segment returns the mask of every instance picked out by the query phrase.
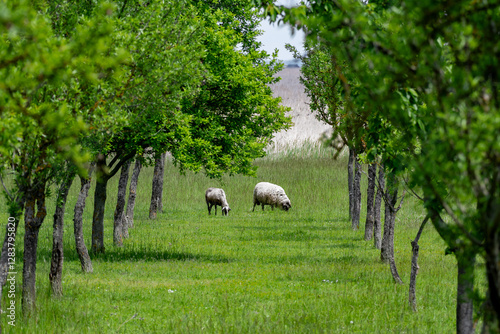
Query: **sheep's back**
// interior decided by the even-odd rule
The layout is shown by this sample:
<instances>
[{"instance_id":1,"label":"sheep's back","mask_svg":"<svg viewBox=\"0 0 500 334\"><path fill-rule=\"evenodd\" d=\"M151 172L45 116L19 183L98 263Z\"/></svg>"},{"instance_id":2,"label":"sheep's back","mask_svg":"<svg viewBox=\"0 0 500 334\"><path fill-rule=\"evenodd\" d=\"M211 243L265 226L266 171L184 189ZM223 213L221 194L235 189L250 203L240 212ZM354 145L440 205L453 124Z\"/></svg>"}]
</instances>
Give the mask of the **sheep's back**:
<instances>
[{"instance_id":1,"label":"sheep's back","mask_svg":"<svg viewBox=\"0 0 500 334\"><path fill-rule=\"evenodd\" d=\"M256 199L259 203L266 204L272 204L274 205L278 203L278 199L280 194L284 194L286 196L283 188L277 185L267 182L260 182L255 186L254 191L254 203Z\"/></svg>"},{"instance_id":2,"label":"sheep's back","mask_svg":"<svg viewBox=\"0 0 500 334\"><path fill-rule=\"evenodd\" d=\"M225 200L225 194L223 190L219 188L208 188L205 195L207 201L211 202L212 203L222 204L223 200L224 198Z\"/></svg>"}]
</instances>

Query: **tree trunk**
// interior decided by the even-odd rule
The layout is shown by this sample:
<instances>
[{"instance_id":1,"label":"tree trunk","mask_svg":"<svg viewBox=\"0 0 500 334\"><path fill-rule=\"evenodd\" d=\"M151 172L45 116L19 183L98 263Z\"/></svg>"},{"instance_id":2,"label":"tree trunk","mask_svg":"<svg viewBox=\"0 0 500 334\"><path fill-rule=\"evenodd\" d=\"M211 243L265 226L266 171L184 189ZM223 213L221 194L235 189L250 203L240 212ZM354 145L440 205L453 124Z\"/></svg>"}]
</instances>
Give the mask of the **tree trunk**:
<instances>
[{"instance_id":1,"label":"tree trunk","mask_svg":"<svg viewBox=\"0 0 500 334\"><path fill-rule=\"evenodd\" d=\"M92 245L91 249L94 254L99 253L104 253L105 249L104 244L104 218L106 197L107 197L106 191L109 178L105 173L105 167L106 165L104 156L99 156L96 163L96 187L94 197L94 207L92 227Z\"/></svg>"},{"instance_id":2,"label":"tree trunk","mask_svg":"<svg viewBox=\"0 0 500 334\"><path fill-rule=\"evenodd\" d=\"M84 241L83 230L83 214L85 207L89 189L91 185L91 176L95 167L95 163L92 163L89 168L87 178L80 177L81 183L81 187L79 195L75 206L74 213L74 231L76 248L83 272L92 273L93 271L93 266Z\"/></svg>"},{"instance_id":3,"label":"tree trunk","mask_svg":"<svg viewBox=\"0 0 500 334\"><path fill-rule=\"evenodd\" d=\"M156 219L157 215L157 212L162 210L162 195L163 189L164 167L166 153L163 153L156 158L154 172L152 188L151 205L150 203L149 218L152 219Z\"/></svg>"},{"instance_id":4,"label":"tree trunk","mask_svg":"<svg viewBox=\"0 0 500 334\"><path fill-rule=\"evenodd\" d=\"M367 210L365 226L365 240L367 241L371 240L373 236L374 222L374 204L375 190L376 174L377 164L373 163L368 166L368 177L367 200Z\"/></svg>"},{"instance_id":5,"label":"tree trunk","mask_svg":"<svg viewBox=\"0 0 500 334\"><path fill-rule=\"evenodd\" d=\"M117 154L111 159L109 167L106 162L106 156L99 154L96 159L96 186L94 198L94 207L92 227L92 251L94 254L99 253L105 253L104 240L104 220L107 185L108 181L120 170L124 163L128 162L136 153L130 153L128 154Z\"/></svg>"},{"instance_id":6,"label":"tree trunk","mask_svg":"<svg viewBox=\"0 0 500 334\"><path fill-rule=\"evenodd\" d=\"M384 228L382 241L381 254L381 260L385 262L389 262L390 256L393 252L394 230L395 215L394 208L397 198L397 187L395 190L395 178L393 174L389 174L387 180L387 186L384 194L385 200L385 211Z\"/></svg>"},{"instance_id":7,"label":"tree trunk","mask_svg":"<svg viewBox=\"0 0 500 334\"><path fill-rule=\"evenodd\" d=\"M22 308L24 316L28 316L35 310L36 302L36 267L38 239L39 230L46 215L45 196L46 181L35 178L33 181L33 186L29 188L26 193L25 218L24 254L23 257L23 281Z\"/></svg>"},{"instance_id":8,"label":"tree trunk","mask_svg":"<svg viewBox=\"0 0 500 334\"><path fill-rule=\"evenodd\" d=\"M356 153L355 162L355 168L353 184L353 205L352 222L352 226L353 230L358 230L359 228L360 217L361 209L361 190L360 185L362 173L362 169L358 159L358 155Z\"/></svg>"},{"instance_id":9,"label":"tree trunk","mask_svg":"<svg viewBox=\"0 0 500 334\"><path fill-rule=\"evenodd\" d=\"M411 272L409 290L409 303L413 311L417 311L416 296L416 280L419 268L418 263L419 246L418 243L419 239L426 224L429 219L429 216L426 216L420 227L418 232L415 238L411 243L412 247L412 251Z\"/></svg>"},{"instance_id":10,"label":"tree trunk","mask_svg":"<svg viewBox=\"0 0 500 334\"><path fill-rule=\"evenodd\" d=\"M352 147L349 147L348 171L348 182L349 204L349 219L352 221L354 205L354 186L353 188L354 183L355 161L356 158L355 151Z\"/></svg>"},{"instance_id":11,"label":"tree trunk","mask_svg":"<svg viewBox=\"0 0 500 334\"><path fill-rule=\"evenodd\" d=\"M126 223L125 212L124 213L126 198L126 190L128 182L129 172L131 162L130 160L123 164L121 168L121 172L119 180L117 198L117 203L116 208L114 214L114 226L113 241L116 246L123 246L123 227Z\"/></svg>"},{"instance_id":12,"label":"tree trunk","mask_svg":"<svg viewBox=\"0 0 500 334\"><path fill-rule=\"evenodd\" d=\"M134 223L134 211L136 196L136 192L138 180L142 165L140 161L136 160L130 183L129 194L126 211L126 223L128 223L124 225L124 237L128 237L128 228L132 228Z\"/></svg>"},{"instance_id":13,"label":"tree trunk","mask_svg":"<svg viewBox=\"0 0 500 334\"><path fill-rule=\"evenodd\" d=\"M374 211L374 245L377 249L381 249L382 245L382 238L381 234L382 229L381 218L381 211L382 197L385 190L385 173L382 164L379 168L379 175L377 184L377 190L375 198Z\"/></svg>"},{"instance_id":14,"label":"tree trunk","mask_svg":"<svg viewBox=\"0 0 500 334\"><path fill-rule=\"evenodd\" d=\"M500 214L497 213L497 221L489 219L491 231L485 238L485 246L486 254L485 258L486 262L486 269L488 284L488 290L484 307L483 326L483 333L500 333L500 234L498 231L498 226L500 226Z\"/></svg>"},{"instance_id":15,"label":"tree trunk","mask_svg":"<svg viewBox=\"0 0 500 334\"><path fill-rule=\"evenodd\" d=\"M457 334L471 334L475 332L473 317L473 296L474 280L475 254L463 254L455 253L457 260L458 271L457 282L456 326Z\"/></svg>"},{"instance_id":16,"label":"tree trunk","mask_svg":"<svg viewBox=\"0 0 500 334\"><path fill-rule=\"evenodd\" d=\"M396 283L403 283L397 271L394 256L394 241L395 221L397 210L395 207L397 202L398 186L395 175L391 173L388 175L387 182L387 187L385 193L385 212L384 231L381 252L381 260L389 263L392 276Z\"/></svg>"},{"instance_id":17,"label":"tree trunk","mask_svg":"<svg viewBox=\"0 0 500 334\"><path fill-rule=\"evenodd\" d=\"M76 174L75 169L69 171L62 182L58 191L56 202L56 207L54 215L53 234L53 246L52 251L51 266L49 275L49 279L53 296L58 297L62 296L62 271L64 258L63 251L64 216L66 202L69 190ZM69 168L73 168L71 165Z\"/></svg>"}]
</instances>

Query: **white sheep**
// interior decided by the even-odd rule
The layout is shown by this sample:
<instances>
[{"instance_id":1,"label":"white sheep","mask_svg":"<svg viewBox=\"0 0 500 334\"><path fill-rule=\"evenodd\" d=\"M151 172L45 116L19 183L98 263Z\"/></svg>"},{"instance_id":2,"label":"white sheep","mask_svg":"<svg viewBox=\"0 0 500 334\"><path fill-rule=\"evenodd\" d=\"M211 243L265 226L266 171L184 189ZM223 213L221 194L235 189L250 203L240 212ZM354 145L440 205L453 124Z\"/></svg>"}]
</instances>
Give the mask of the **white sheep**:
<instances>
[{"instance_id":1,"label":"white sheep","mask_svg":"<svg viewBox=\"0 0 500 334\"><path fill-rule=\"evenodd\" d=\"M223 215L228 215L228 212L231 210L227 201L225 193L223 189L219 188L209 188L206 192L205 197L208 209L209 215L211 214L211 210L214 205L215 205L215 216L217 213L217 205L221 206Z\"/></svg>"},{"instance_id":2,"label":"white sheep","mask_svg":"<svg viewBox=\"0 0 500 334\"><path fill-rule=\"evenodd\" d=\"M260 204L262 206L262 210L264 210L264 205L270 205L272 210L273 210L275 206L283 210L288 211L291 207L291 203L285 192L283 188L277 185L271 183L265 182L260 182L255 186L253 194L253 200L254 202L253 211L255 210L255 206Z\"/></svg>"}]
</instances>

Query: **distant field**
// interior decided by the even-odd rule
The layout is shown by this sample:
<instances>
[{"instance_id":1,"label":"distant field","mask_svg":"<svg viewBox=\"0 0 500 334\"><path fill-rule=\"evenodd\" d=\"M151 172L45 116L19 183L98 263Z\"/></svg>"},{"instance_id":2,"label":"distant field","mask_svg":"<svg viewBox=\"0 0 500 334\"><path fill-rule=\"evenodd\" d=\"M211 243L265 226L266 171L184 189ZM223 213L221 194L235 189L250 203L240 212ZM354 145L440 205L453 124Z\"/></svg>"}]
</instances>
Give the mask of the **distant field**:
<instances>
[{"instance_id":1,"label":"distant field","mask_svg":"<svg viewBox=\"0 0 500 334\"><path fill-rule=\"evenodd\" d=\"M282 97L282 104L291 108L289 115L292 119L294 125L291 129L277 133L274 139L274 144L269 148L269 152L274 153L296 147L301 147L305 144L312 148L319 144L318 140L325 131L331 130L331 126L317 120L314 115L310 112L309 105L309 99L305 93L303 85L299 82L300 72L300 68L285 68L278 74L283 80L272 86L274 95Z\"/></svg>"},{"instance_id":2,"label":"distant field","mask_svg":"<svg viewBox=\"0 0 500 334\"><path fill-rule=\"evenodd\" d=\"M414 198L408 197L396 220L395 257L404 285L394 285L387 265L380 262L380 251L364 240L364 211L360 231L352 231L348 215L346 156L334 160L326 149L309 154L316 146L315 141L327 127L316 121L307 108L306 99L297 81L298 69L285 69L281 74L284 80L273 89L291 107L296 125L293 129L276 137L277 148L271 156L255 161L258 168L257 177L225 176L221 181L211 180L200 174L188 173L181 175L169 160L166 167L164 190L164 210L155 221L148 219L153 168L146 168L140 176L134 226L121 249L112 245L113 212L116 202L117 177L109 182L105 221L105 254L93 258L94 274L83 274L75 251L72 218L79 185L76 180L71 189L65 214L63 297L58 300L50 299L48 277L50 264L54 197L50 200L47 217L40 231L37 279L38 315L23 322L20 311L23 227L17 239L17 326L10 327L2 316L2 325L7 333L351 333L451 333L455 331L456 258L444 254L445 245L430 224L421 236L417 296L418 312L414 313L407 303L411 253L410 241L414 238L424 214L422 207ZM293 204L290 211L252 209L252 192L256 182L266 181L281 184ZM203 193L210 186L223 186L232 210L228 217L208 215ZM90 246L93 193L92 186L84 216L85 242ZM7 222L6 205L0 201L0 221ZM364 209L367 178L363 175L362 188ZM479 276L477 284L484 289L484 277ZM4 293L3 306L8 301Z\"/></svg>"}]
</instances>

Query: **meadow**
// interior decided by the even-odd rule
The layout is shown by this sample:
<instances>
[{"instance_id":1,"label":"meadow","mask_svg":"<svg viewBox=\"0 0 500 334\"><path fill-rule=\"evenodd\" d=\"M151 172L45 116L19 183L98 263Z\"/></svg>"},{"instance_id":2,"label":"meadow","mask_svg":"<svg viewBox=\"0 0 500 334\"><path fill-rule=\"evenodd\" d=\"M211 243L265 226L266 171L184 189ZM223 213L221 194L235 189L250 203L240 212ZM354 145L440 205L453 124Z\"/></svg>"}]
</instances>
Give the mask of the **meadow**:
<instances>
[{"instance_id":1,"label":"meadow","mask_svg":"<svg viewBox=\"0 0 500 334\"><path fill-rule=\"evenodd\" d=\"M427 226L421 238L417 290L418 312L413 312L408 304L411 251L410 241L414 239L425 213L419 202L408 196L396 220L395 257L404 285L394 285L388 266L380 261L380 251L373 247L373 241L364 241L364 228L353 232L348 215L347 156L333 159L332 152L318 144L310 136L280 145L278 150L270 150L270 155L255 162L258 167L257 177L226 176L221 180L210 180L202 174L180 174L170 160L166 165L162 212L155 221L148 218L153 168L144 169L140 177L133 229L122 247L114 247L112 237L113 213L116 202L117 176L109 182L105 224L105 254L93 257L94 274L83 274L75 251L72 218L79 185L76 180L71 189L65 214L63 296L58 300L50 297L48 277L52 244L52 215L54 211L54 197L50 200L47 217L40 231L37 276L37 315L24 320L20 312L23 227L19 231L17 242L17 319L15 327L10 326L2 315L2 326L9 333L351 333L451 333L455 331L456 263L454 256L445 256L445 245L431 225ZM260 181L276 182L285 189L293 205L289 212L257 208L252 212L252 188ZM223 187L232 210L228 217L209 215L204 199L204 191L211 186ZM84 216L85 242L90 245L93 195L92 186ZM7 222L6 204L0 203L0 221ZM365 202L366 179L364 175L362 186ZM361 222L364 227L365 215L362 211ZM3 306L9 300L4 292ZM484 285L484 277L477 284Z\"/></svg>"}]
</instances>

